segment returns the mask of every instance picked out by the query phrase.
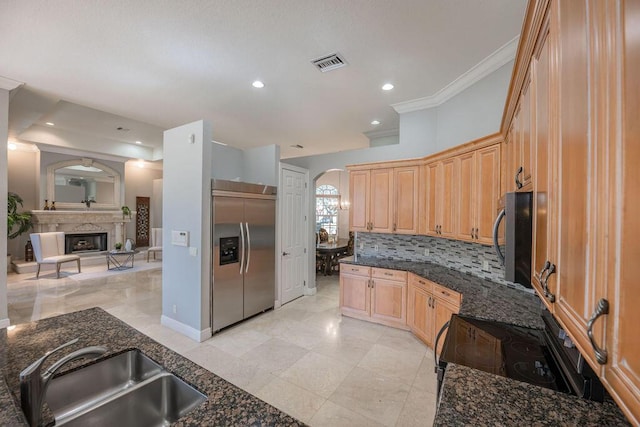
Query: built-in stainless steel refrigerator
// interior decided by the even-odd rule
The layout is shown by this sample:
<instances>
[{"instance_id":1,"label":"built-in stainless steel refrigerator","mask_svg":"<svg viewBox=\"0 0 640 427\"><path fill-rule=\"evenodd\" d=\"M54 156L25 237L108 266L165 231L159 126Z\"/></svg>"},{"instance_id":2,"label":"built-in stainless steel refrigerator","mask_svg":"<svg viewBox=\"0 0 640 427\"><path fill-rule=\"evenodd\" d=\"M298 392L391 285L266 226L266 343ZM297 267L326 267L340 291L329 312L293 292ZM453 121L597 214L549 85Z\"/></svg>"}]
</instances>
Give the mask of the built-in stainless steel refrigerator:
<instances>
[{"instance_id":1,"label":"built-in stainless steel refrigerator","mask_svg":"<svg viewBox=\"0 0 640 427\"><path fill-rule=\"evenodd\" d=\"M213 237L211 295L212 314L211 325L214 333L225 327L274 307L275 297L275 233L276 211L276 187L219 180L212 180L212 187L212 229Z\"/></svg>"}]
</instances>

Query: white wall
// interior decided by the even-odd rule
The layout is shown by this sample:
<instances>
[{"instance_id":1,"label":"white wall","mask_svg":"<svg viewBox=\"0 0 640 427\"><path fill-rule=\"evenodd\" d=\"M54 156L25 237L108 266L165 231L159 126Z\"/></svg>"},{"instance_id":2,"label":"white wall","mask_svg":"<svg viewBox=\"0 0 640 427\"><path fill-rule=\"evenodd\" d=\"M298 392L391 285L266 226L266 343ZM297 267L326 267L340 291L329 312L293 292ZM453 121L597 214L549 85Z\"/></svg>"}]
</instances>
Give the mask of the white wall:
<instances>
[{"instance_id":1,"label":"white wall","mask_svg":"<svg viewBox=\"0 0 640 427\"><path fill-rule=\"evenodd\" d=\"M162 228L163 223L162 220L162 208L163 200L162 196L163 186L163 179L155 179L152 184L153 186L151 204L151 228Z\"/></svg>"},{"instance_id":2,"label":"white wall","mask_svg":"<svg viewBox=\"0 0 640 427\"><path fill-rule=\"evenodd\" d=\"M8 171L7 145L8 139L8 117L9 91L0 88L0 188L0 193L3 197L3 201L0 205L0 235L7 236L7 213ZM0 239L0 329L9 326L7 296L7 275L6 260L7 248L7 239Z\"/></svg>"},{"instance_id":3,"label":"white wall","mask_svg":"<svg viewBox=\"0 0 640 427\"><path fill-rule=\"evenodd\" d=\"M16 193L23 199L23 208L19 207L19 211L27 211L39 208L37 202L37 198L36 177L39 177L38 161L39 153L35 151L30 151L16 150L8 152L8 191ZM24 249L26 242L29 238L28 232L18 237L7 242L8 248L8 252L16 259L24 259Z\"/></svg>"},{"instance_id":4,"label":"white wall","mask_svg":"<svg viewBox=\"0 0 640 427\"><path fill-rule=\"evenodd\" d=\"M314 180L330 169L344 169L346 165L373 162L423 157L499 131L502 114L513 66L513 60L437 107L400 114L399 144L367 148L320 155L286 159L283 162L307 169ZM315 287L315 275L313 269L313 251L309 251L309 287ZM315 224L310 222L309 239L310 248L314 234ZM309 217L315 218L315 205L310 203ZM314 200L315 183L310 186L310 200Z\"/></svg>"},{"instance_id":5,"label":"white wall","mask_svg":"<svg viewBox=\"0 0 640 427\"><path fill-rule=\"evenodd\" d=\"M244 150L243 157L244 176L243 181L254 183L259 183L267 185L277 186L279 181L278 172L278 168L280 156L280 147L277 145L268 145L268 146L253 148Z\"/></svg>"},{"instance_id":6,"label":"white wall","mask_svg":"<svg viewBox=\"0 0 640 427\"><path fill-rule=\"evenodd\" d=\"M211 336L209 321L210 311L210 291L211 199L210 190L212 159L211 125L205 121L199 121L165 131L163 149L165 156L163 166L163 221L162 324L178 331L200 342ZM186 231L190 233L189 247L171 245L171 231ZM189 142L190 134L195 136L194 144Z\"/></svg>"},{"instance_id":7,"label":"white wall","mask_svg":"<svg viewBox=\"0 0 640 427\"><path fill-rule=\"evenodd\" d=\"M212 178L217 179L242 181L243 179L244 169L243 150L218 144L213 144L212 149Z\"/></svg>"}]
</instances>

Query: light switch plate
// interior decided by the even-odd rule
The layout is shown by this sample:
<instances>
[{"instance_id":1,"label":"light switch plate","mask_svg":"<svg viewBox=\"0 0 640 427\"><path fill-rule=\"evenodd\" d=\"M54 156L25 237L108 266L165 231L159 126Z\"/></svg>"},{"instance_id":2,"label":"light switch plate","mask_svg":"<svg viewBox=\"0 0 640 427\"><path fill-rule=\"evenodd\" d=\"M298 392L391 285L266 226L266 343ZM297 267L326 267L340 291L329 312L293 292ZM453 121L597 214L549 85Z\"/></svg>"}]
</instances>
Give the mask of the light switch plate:
<instances>
[{"instance_id":1,"label":"light switch plate","mask_svg":"<svg viewBox=\"0 0 640 427\"><path fill-rule=\"evenodd\" d=\"M171 243L172 245L181 246L187 247L189 243L189 232L187 231L180 231L172 230L171 239Z\"/></svg>"}]
</instances>

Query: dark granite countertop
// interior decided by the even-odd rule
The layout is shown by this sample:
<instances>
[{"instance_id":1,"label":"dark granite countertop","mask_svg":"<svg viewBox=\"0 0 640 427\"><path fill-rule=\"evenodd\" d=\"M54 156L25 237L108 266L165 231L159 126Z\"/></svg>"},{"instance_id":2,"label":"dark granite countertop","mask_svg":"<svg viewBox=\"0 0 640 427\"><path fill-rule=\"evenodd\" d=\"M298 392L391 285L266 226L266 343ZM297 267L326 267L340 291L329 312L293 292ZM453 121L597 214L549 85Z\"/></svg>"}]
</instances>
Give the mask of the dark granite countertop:
<instances>
[{"instance_id":1,"label":"dark granite countertop","mask_svg":"<svg viewBox=\"0 0 640 427\"><path fill-rule=\"evenodd\" d=\"M495 375L471 368L449 363L446 370L434 426L492 426L496 425L507 426L624 426L630 425L620 410L613 402L599 403Z\"/></svg>"},{"instance_id":2,"label":"dark granite countertop","mask_svg":"<svg viewBox=\"0 0 640 427\"><path fill-rule=\"evenodd\" d=\"M496 283L432 263L403 261L366 257L358 257L356 261L353 257L340 259L344 263L407 271L463 294L460 310L460 314L484 320L489 320L512 324L519 326L540 329L544 327L541 317L541 302L537 296L505 285Z\"/></svg>"},{"instance_id":3,"label":"dark granite countertop","mask_svg":"<svg viewBox=\"0 0 640 427\"><path fill-rule=\"evenodd\" d=\"M178 421L175 425L300 426L304 424L160 344L99 308L93 308L16 326L11 330L4 329L0 331L0 368L3 374L0 378L0 425L27 425L19 405L19 372L50 350L77 337L80 341L60 356L82 347L94 345L105 345L109 350L105 355L90 363L128 349L137 348L171 372L192 385L207 396L207 401ZM88 364L85 360L62 369L66 371ZM52 418L48 410L45 422L52 423ZM44 365L49 366L56 358Z\"/></svg>"}]
</instances>

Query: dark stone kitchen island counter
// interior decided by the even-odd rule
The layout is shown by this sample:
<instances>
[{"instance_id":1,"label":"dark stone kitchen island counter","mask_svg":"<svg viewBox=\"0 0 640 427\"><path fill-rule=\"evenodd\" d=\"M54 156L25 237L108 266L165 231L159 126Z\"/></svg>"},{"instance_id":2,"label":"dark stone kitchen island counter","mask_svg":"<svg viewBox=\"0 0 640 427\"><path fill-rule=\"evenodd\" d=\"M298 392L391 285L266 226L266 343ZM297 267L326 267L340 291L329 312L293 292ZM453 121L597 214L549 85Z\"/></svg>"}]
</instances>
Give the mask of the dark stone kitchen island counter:
<instances>
[{"instance_id":1,"label":"dark stone kitchen island counter","mask_svg":"<svg viewBox=\"0 0 640 427\"><path fill-rule=\"evenodd\" d=\"M410 272L462 294L462 302L460 308L460 314L479 319L506 323L529 328L543 329L544 325L541 316L541 304L539 299L536 295L517 289L454 270L433 263L404 261L366 257L360 257L356 259L351 257L341 259L342 263L406 271Z\"/></svg>"},{"instance_id":2,"label":"dark stone kitchen island counter","mask_svg":"<svg viewBox=\"0 0 640 427\"><path fill-rule=\"evenodd\" d=\"M53 348L78 337L79 342L46 362L45 367L72 351L87 346L101 345L108 348L108 353L90 362L82 360L61 368L63 372L97 361L126 350L136 348L174 374L193 386L207 396L207 400L184 417L177 421L175 425L299 426L304 424L160 344L99 308L93 308L16 326L10 330L4 329L0 331L0 367L2 374L0 381L0 425L27 425L20 407L19 372ZM50 411L45 411L45 424L53 421Z\"/></svg>"},{"instance_id":3,"label":"dark stone kitchen island counter","mask_svg":"<svg viewBox=\"0 0 640 427\"><path fill-rule=\"evenodd\" d=\"M434 426L463 426L467 425L480 426L496 425L507 426L624 426L630 425L619 408L612 402L599 403L495 375L471 368L449 363L446 370Z\"/></svg>"}]
</instances>

